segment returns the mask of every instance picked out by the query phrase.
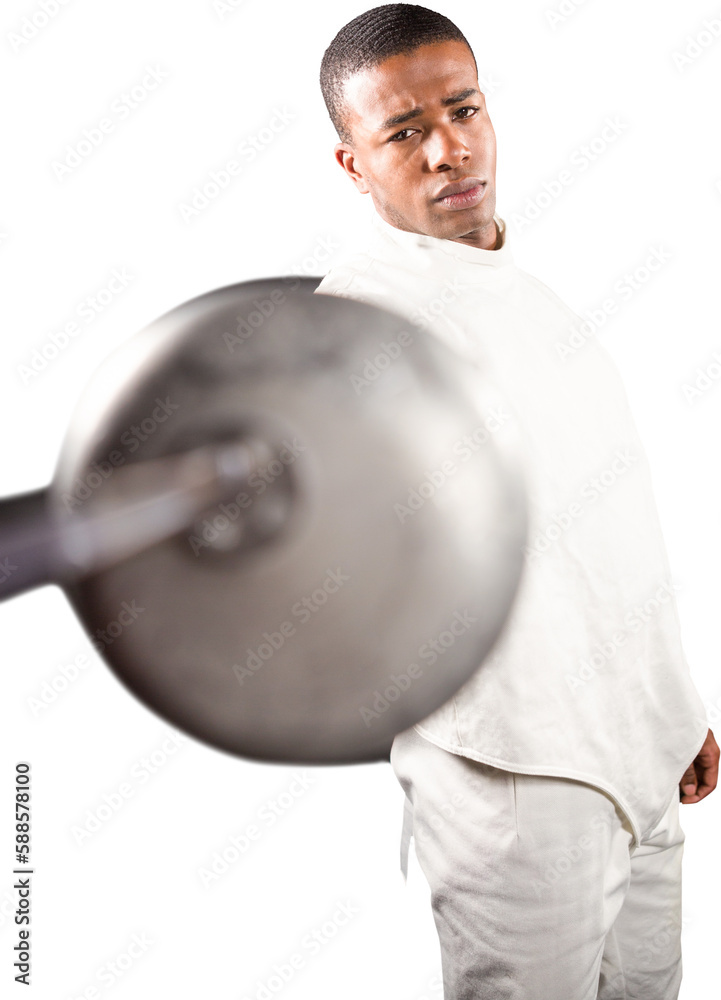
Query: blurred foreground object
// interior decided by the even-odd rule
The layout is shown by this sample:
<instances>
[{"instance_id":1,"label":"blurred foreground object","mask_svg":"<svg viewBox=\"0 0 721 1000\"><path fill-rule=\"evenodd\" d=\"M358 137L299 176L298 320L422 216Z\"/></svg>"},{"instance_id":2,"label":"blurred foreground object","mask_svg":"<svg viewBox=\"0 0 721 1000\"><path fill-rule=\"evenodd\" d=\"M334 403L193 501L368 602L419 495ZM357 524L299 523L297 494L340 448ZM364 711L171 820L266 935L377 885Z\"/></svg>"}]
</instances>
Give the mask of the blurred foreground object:
<instances>
[{"instance_id":1,"label":"blurred foreground object","mask_svg":"<svg viewBox=\"0 0 721 1000\"><path fill-rule=\"evenodd\" d=\"M123 683L146 705L199 740L240 756L279 762L345 764L387 758L393 737L445 703L479 667L507 619L522 571L527 516L520 446L509 429L493 434L493 410L502 403L474 370L431 334L376 306L314 292L317 279L269 278L223 287L191 300L161 317L108 358L96 372L76 408L50 487L0 502L0 557L7 567L0 597L53 581L62 587L98 651Z\"/></svg>"}]
</instances>

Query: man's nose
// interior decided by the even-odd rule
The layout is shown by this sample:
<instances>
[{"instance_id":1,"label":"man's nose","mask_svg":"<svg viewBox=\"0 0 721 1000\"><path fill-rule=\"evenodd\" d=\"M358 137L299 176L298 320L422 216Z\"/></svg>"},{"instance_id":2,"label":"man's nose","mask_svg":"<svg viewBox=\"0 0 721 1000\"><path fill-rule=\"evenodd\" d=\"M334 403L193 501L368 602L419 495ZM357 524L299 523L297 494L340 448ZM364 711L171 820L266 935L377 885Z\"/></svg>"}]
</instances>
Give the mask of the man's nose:
<instances>
[{"instance_id":1,"label":"man's nose","mask_svg":"<svg viewBox=\"0 0 721 1000\"><path fill-rule=\"evenodd\" d=\"M437 170L447 166L451 168L457 167L468 159L470 155L470 151L460 132L451 126L437 128L427 142L427 152L429 167L433 170Z\"/></svg>"}]
</instances>

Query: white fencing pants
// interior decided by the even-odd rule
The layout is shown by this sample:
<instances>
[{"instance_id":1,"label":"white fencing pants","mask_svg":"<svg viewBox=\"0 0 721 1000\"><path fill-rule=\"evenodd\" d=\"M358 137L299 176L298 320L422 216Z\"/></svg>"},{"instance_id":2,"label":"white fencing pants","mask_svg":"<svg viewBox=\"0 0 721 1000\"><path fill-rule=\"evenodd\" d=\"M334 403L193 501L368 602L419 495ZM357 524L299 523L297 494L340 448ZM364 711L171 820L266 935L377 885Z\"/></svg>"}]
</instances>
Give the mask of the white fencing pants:
<instances>
[{"instance_id":1,"label":"white fencing pants","mask_svg":"<svg viewBox=\"0 0 721 1000\"><path fill-rule=\"evenodd\" d=\"M684 835L679 825L677 794L657 826L633 849L631 827L610 797L595 787L571 779L520 774L485 765L436 747L411 729L395 737L390 763L406 795L406 836L412 828L416 856L430 887L433 915L441 946L444 1000L677 1000L681 979L681 869Z\"/></svg>"}]
</instances>

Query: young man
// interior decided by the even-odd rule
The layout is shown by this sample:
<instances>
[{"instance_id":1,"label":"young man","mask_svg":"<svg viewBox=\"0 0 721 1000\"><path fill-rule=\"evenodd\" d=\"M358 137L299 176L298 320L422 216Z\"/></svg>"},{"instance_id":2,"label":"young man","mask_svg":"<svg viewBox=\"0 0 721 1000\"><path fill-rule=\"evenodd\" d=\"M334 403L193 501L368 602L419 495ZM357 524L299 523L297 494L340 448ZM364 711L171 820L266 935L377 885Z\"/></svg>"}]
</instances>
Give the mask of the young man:
<instances>
[{"instance_id":1,"label":"young man","mask_svg":"<svg viewBox=\"0 0 721 1000\"><path fill-rule=\"evenodd\" d=\"M334 156L360 193L370 193L375 210L371 242L333 267L316 290L371 302L394 311L442 338L500 390L527 446L530 527L524 576L505 630L487 660L453 699L395 739L390 761L406 795L405 849L412 828L418 860L427 878L441 947L445 1000L673 1000L681 979L681 858L684 838L678 822L679 800L698 803L716 785L719 753L683 654L673 587L646 460L618 372L606 350L591 340L571 358L560 358L557 346L582 322L549 288L514 266L505 225L496 214L496 141L471 48L459 29L445 17L415 4L388 4L363 13L340 30L323 56L320 86L339 139Z\"/></svg>"}]
</instances>

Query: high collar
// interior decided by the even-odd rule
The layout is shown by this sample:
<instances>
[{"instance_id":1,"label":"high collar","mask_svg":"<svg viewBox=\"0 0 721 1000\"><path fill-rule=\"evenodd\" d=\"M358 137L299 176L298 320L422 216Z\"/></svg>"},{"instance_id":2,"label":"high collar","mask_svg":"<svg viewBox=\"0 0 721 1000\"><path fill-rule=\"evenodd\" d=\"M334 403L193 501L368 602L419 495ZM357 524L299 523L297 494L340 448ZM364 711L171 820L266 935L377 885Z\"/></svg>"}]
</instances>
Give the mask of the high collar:
<instances>
[{"instance_id":1,"label":"high collar","mask_svg":"<svg viewBox=\"0 0 721 1000\"><path fill-rule=\"evenodd\" d=\"M428 255L453 267L473 265L477 267L500 267L513 263L512 255L508 243L508 235L505 223L502 219L494 215L501 239L501 247L491 251L454 241L399 229L387 222L377 211L373 210L371 223L375 233L387 245L389 241L401 251L420 255L427 258Z\"/></svg>"}]
</instances>

